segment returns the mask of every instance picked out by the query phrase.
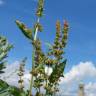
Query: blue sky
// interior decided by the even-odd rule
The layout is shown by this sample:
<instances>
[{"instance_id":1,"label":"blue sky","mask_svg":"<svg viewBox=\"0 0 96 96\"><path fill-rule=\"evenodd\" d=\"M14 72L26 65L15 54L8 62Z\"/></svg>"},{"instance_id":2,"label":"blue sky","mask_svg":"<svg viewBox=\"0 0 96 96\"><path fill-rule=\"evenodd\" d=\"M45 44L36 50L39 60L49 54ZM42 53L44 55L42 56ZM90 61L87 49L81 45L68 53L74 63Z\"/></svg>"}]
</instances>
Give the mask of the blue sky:
<instances>
[{"instance_id":1,"label":"blue sky","mask_svg":"<svg viewBox=\"0 0 96 96\"><path fill-rule=\"evenodd\" d=\"M44 32L40 33L39 35L43 42L52 42L54 38L55 32L55 24L57 19L59 19L62 24L64 19L65 19L69 22L70 28L69 33L68 42L66 50L66 58L68 59L68 63L66 69L67 70L69 70L72 66L77 64L82 61L90 61L94 62L95 65L96 63L96 20L96 0L46 0L45 3L45 9L44 16L41 20L42 25L44 25ZM25 38L17 27L14 21L18 19L23 22L30 27L34 25L33 24L36 20L34 13L36 9L36 4L37 4L36 0L0 0L0 2L2 1L3 3L0 3L0 34L1 34L7 37L11 44L12 43L14 45L14 49L10 52L9 57L9 62L13 62L22 58L26 56L28 57L28 63L27 65L29 66L31 62L31 57L30 59L31 53L30 51L32 50L31 46L26 38Z\"/></svg>"}]
</instances>

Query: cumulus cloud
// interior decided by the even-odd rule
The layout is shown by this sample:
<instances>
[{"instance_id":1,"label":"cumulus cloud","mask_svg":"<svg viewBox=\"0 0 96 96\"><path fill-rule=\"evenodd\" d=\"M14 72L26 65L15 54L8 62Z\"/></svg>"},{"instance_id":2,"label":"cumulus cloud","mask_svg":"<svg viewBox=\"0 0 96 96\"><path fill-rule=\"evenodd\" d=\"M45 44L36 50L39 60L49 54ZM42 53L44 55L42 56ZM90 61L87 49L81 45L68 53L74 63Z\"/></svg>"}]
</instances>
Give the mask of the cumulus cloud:
<instances>
[{"instance_id":1,"label":"cumulus cloud","mask_svg":"<svg viewBox=\"0 0 96 96\"><path fill-rule=\"evenodd\" d=\"M0 79L1 79L7 82L8 84L18 86L18 82L19 78L17 74L18 72L19 67L20 65L19 66L20 62L18 61L16 61L12 64L8 64L6 68L5 70L4 68L5 73L0 75ZM30 87L27 85L29 85L30 75L28 70L26 69L25 68L25 73L23 77L24 78L24 82L26 86L26 88Z\"/></svg>"},{"instance_id":2,"label":"cumulus cloud","mask_svg":"<svg viewBox=\"0 0 96 96\"><path fill-rule=\"evenodd\" d=\"M77 65L73 66L71 70L67 73L66 72L65 77L62 81L62 82L69 83L70 82L71 84L74 80L77 81L81 81L87 78L91 77L92 78L96 77L96 68L92 62L81 62Z\"/></svg>"},{"instance_id":3,"label":"cumulus cloud","mask_svg":"<svg viewBox=\"0 0 96 96\"><path fill-rule=\"evenodd\" d=\"M85 85L85 94L88 96L95 96L96 92L95 93L96 87L96 69L95 65L91 62L80 62L79 64L72 67L70 71L65 74L65 78L61 78L61 80L60 84L61 82L60 86L61 90L63 90L64 91L65 89L65 94L69 94L70 92L70 96L72 94L74 94L74 96L79 93L75 93L78 92L78 86L82 81Z\"/></svg>"},{"instance_id":4,"label":"cumulus cloud","mask_svg":"<svg viewBox=\"0 0 96 96\"><path fill-rule=\"evenodd\" d=\"M96 69L95 65L91 62L80 62L80 63L72 67L70 71L65 74L65 78L61 78L60 87L59 85L60 91L58 94L62 96L77 96L78 92L78 87L81 82L85 83L84 84L85 89L85 93L86 95L84 96L96 96ZM19 66L19 62L17 60L16 62L10 65L9 64L5 70L5 72L1 77L1 78L9 83L9 84L18 86L18 80L17 71ZM27 85L29 85L30 75L27 69L25 71L24 79L26 87L26 88L30 87ZM51 70L52 71L50 68L49 71Z\"/></svg>"}]
</instances>

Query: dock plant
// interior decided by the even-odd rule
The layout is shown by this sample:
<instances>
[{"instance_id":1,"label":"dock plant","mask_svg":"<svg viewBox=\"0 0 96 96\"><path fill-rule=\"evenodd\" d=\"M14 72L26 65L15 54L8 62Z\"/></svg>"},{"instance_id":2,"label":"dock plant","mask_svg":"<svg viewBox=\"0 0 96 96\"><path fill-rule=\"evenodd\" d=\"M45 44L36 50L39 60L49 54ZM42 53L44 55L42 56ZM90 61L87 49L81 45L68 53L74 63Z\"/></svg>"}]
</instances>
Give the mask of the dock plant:
<instances>
[{"instance_id":1,"label":"dock plant","mask_svg":"<svg viewBox=\"0 0 96 96\"><path fill-rule=\"evenodd\" d=\"M65 54L64 48L66 47L68 34L69 25L68 25L67 21L64 21L62 26L59 20L57 20L56 25L56 33L54 41L52 44L48 44L50 45L48 52L44 52L43 48L42 47L42 43L38 35L38 32L44 32L42 24L40 22L40 18L43 16L44 12L44 0L38 0L38 4L36 12L36 16L37 20L35 24L34 24L32 28L28 28L25 24L18 20L16 20L16 23L19 28L21 31L29 41L30 43L31 41L32 49L32 67L30 73L31 76L30 81L30 85L29 92L28 96L51 96L55 95L59 90L58 87L60 80L61 77L64 77L64 71L66 64L66 58L64 58L64 52ZM47 69L51 68L52 70L51 74L48 74L48 72L49 70L46 71L46 67ZM36 94L34 95L33 94L33 87L36 91L34 93ZM42 91L43 89L43 93Z\"/></svg>"}]
</instances>

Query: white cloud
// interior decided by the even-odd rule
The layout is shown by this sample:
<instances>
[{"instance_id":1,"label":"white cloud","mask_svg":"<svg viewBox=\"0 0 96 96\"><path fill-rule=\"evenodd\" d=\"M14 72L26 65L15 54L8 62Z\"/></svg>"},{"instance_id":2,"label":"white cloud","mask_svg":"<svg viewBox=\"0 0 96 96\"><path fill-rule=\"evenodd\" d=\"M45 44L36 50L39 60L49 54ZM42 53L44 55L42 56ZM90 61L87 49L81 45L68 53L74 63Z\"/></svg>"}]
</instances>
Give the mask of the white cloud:
<instances>
[{"instance_id":1,"label":"white cloud","mask_svg":"<svg viewBox=\"0 0 96 96\"><path fill-rule=\"evenodd\" d=\"M69 83L70 81L70 83L74 81L74 80L77 81L81 81L87 78L91 77L92 78L96 77L96 69L93 63L91 62L81 62L77 65L73 66L71 70L69 72L65 74L65 77L62 82Z\"/></svg>"},{"instance_id":2,"label":"white cloud","mask_svg":"<svg viewBox=\"0 0 96 96\"><path fill-rule=\"evenodd\" d=\"M92 62L81 62L77 65L73 66L71 70L65 74L65 78L63 78L62 77L60 86L62 90L65 90L66 94L69 93L71 94L69 95L74 94L74 95L78 93L75 92L77 92L79 83L83 82L85 85L85 94L87 94L87 96L96 96L95 93L96 95L95 89L96 91L96 68Z\"/></svg>"},{"instance_id":3,"label":"white cloud","mask_svg":"<svg viewBox=\"0 0 96 96\"><path fill-rule=\"evenodd\" d=\"M63 95L66 96L64 95L71 96L77 96L78 88L79 83L82 82L85 84L85 91L86 95L84 96L96 96L95 93L96 95L95 89L96 91L96 68L92 62L80 62L79 64L72 67L70 71L65 74L65 78L62 78L60 84L60 94L63 96ZM1 77L1 78L9 83L9 84L18 86L18 80L17 71L19 66L19 62L17 60L16 62L10 65L9 64L5 70L5 72ZM26 88L28 88L30 77L29 72L28 74L28 70L26 70L25 73L24 77L23 77L25 82Z\"/></svg>"},{"instance_id":4,"label":"white cloud","mask_svg":"<svg viewBox=\"0 0 96 96\"><path fill-rule=\"evenodd\" d=\"M18 86L18 81L19 79L17 74L18 72L19 65L19 61L16 61L12 64L8 64L6 68L5 70L4 68L5 73L0 75L0 79L1 79L7 82L8 84ZM30 78L30 74L29 74L27 69L25 69L25 74L23 78L24 78L24 82L26 86L27 89L28 87Z\"/></svg>"},{"instance_id":5,"label":"white cloud","mask_svg":"<svg viewBox=\"0 0 96 96\"><path fill-rule=\"evenodd\" d=\"M7 66L5 70L4 68L5 73L3 74L1 74L1 79L5 80L6 81L10 84L13 85L13 84L17 85L17 79L18 79L17 75L17 71L19 66L19 62L17 61L12 64L8 65Z\"/></svg>"},{"instance_id":6,"label":"white cloud","mask_svg":"<svg viewBox=\"0 0 96 96\"><path fill-rule=\"evenodd\" d=\"M96 81L95 83L89 82L90 83L86 84L85 88L87 96L96 96Z\"/></svg>"},{"instance_id":7,"label":"white cloud","mask_svg":"<svg viewBox=\"0 0 96 96\"><path fill-rule=\"evenodd\" d=\"M0 0L0 5L4 4L4 1L2 0Z\"/></svg>"}]
</instances>

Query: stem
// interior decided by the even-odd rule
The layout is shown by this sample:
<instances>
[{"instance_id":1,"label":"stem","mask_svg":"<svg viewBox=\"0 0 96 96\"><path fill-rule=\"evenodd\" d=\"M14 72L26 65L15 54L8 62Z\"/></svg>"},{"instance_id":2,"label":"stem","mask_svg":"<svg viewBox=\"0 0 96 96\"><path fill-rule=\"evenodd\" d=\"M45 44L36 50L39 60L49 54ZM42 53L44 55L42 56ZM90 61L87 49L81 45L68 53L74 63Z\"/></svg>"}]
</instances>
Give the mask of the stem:
<instances>
[{"instance_id":1,"label":"stem","mask_svg":"<svg viewBox=\"0 0 96 96\"><path fill-rule=\"evenodd\" d=\"M31 77L30 84L29 96L33 95L32 94L33 80L34 82L33 77L32 73L31 73ZM34 59L35 51L34 47L33 46L32 60L32 67L31 72L34 67L35 65ZM35 31L34 40L35 41L37 39L38 27L37 27ZM40 20L38 17L37 21L39 24L39 20Z\"/></svg>"},{"instance_id":2,"label":"stem","mask_svg":"<svg viewBox=\"0 0 96 96\"><path fill-rule=\"evenodd\" d=\"M46 81L46 85L48 88L48 79L49 75L48 77L49 71L49 65L46 67L48 67L47 72L47 76L48 76ZM48 90L46 90L46 95L48 95Z\"/></svg>"},{"instance_id":3,"label":"stem","mask_svg":"<svg viewBox=\"0 0 96 96\"><path fill-rule=\"evenodd\" d=\"M33 82L33 76L31 72L31 76L30 85L29 96L31 96L32 92ZM34 64L34 51L33 49L32 58L32 65L35 65ZM31 71L32 73L33 66L32 67Z\"/></svg>"},{"instance_id":4,"label":"stem","mask_svg":"<svg viewBox=\"0 0 96 96\"><path fill-rule=\"evenodd\" d=\"M37 26L34 37L34 42L36 40L38 31L38 27ZM38 17L37 22L38 24L40 20L40 19Z\"/></svg>"}]
</instances>

